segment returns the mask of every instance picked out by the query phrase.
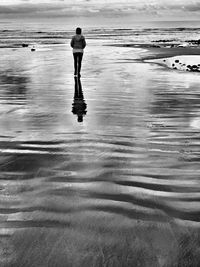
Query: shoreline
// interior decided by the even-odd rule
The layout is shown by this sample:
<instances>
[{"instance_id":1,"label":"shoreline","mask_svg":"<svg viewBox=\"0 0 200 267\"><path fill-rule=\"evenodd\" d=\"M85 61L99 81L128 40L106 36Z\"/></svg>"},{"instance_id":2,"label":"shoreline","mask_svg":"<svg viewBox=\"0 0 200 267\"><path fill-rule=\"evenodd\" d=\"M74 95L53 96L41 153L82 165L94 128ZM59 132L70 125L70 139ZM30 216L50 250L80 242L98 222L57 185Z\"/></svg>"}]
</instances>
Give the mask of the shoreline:
<instances>
[{"instance_id":1,"label":"shoreline","mask_svg":"<svg viewBox=\"0 0 200 267\"><path fill-rule=\"evenodd\" d=\"M165 46L164 44L161 48L161 45L157 46L150 44L142 44L138 45L134 44L130 45L131 44L128 44L124 45L113 45L116 47L122 47L138 49L143 49L143 53L139 53L140 55L138 61L140 61L144 63L152 63L156 64L161 65L170 69L183 71L194 72L200 72L200 46L192 46L182 47L178 46L174 47Z\"/></svg>"},{"instance_id":2,"label":"shoreline","mask_svg":"<svg viewBox=\"0 0 200 267\"><path fill-rule=\"evenodd\" d=\"M145 60L158 59L170 57L188 55L200 55L200 46L177 47L166 47L165 45L161 46L153 45L149 43L150 44L119 44L107 45L109 46L120 47L140 49L145 49L146 51L146 53L141 55L141 60L143 61Z\"/></svg>"},{"instance_id":3,"label":"shoreline","mask_svg":"<svg viewBox=\"0 0 200 267\"><path fill-rule=\"evenodd\" d=\"M200 72L200 46L196 46L192 45L182 47L178 44L171 46L167 44L163 44L155 45L151 43L139 43L141 44L136 43L132 44L128 43L126 44L102 44L101 47L106 49L106 47L110 47L121 48L121 49L126 48L126 51L132 50L135 53L130 53L128 56L128 60L132 60L145 63L153 63L157 64L162 65L171 69L175 69L184 71L195 72ZM16 48L9 48L13 50L18 49L26 51L28 50L33 51L39 51L37 52L43 51L44 47L53 48L56 46L61 46L65 47L67 44L36 44L36 48L32 48L35 46L27 46L24 42L22 47Z\"/></svg>"}]
</instances>

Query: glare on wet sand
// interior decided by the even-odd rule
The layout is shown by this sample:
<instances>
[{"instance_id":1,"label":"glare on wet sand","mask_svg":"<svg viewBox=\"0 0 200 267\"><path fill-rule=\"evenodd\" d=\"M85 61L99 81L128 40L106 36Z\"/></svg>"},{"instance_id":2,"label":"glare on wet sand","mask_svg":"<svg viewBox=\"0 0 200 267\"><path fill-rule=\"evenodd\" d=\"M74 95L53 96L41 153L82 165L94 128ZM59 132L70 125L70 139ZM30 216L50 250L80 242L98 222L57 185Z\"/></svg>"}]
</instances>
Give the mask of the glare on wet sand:
<instances>
[{"instance_id":1,"label":"glare on wet sand","mask_svg":"<svg viewBox=\"0 0 200 267\"><path fill-rule=\"evenodd\" d=\"M199 175L199 150L200 108L199 95L200 75L193 73L175 72L153 64L144 63L138 60L145 51L141 49L92 45L88 47L84 55L81 81L74 80L72 55L69 46L42 46L32 53L29 48L0 50L1 59L0 66L0 151L1 171L0 175L1 225L0 262L2 266L60 266L153 266L198 266L199 246L199 198L200 194Z\"/></svg>"}]
</instances>

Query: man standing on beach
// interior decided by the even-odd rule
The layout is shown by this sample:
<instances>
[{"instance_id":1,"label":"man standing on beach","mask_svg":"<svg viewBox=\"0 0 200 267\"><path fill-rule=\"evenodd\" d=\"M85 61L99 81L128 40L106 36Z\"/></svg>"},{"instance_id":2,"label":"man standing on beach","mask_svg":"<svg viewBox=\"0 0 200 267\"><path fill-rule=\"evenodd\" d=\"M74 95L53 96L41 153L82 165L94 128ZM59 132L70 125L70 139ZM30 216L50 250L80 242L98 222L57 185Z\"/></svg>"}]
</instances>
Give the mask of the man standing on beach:
<instances>
[{"instance_id":1,"label":"man standing on beach","mask_svg":"<svg viewBox=\"0 0 200 267\"><path fill-rule=\"evenodd\" d=\"M81 33L82 33L82 29L81 28L77 28L76 31L76 35L72 37L71 44L72 49L73 48L74 66L74 75L80 77L81 66L83 55L84 48L86 47L86 43L85 38Z\"/></svg>"}]
</instances>

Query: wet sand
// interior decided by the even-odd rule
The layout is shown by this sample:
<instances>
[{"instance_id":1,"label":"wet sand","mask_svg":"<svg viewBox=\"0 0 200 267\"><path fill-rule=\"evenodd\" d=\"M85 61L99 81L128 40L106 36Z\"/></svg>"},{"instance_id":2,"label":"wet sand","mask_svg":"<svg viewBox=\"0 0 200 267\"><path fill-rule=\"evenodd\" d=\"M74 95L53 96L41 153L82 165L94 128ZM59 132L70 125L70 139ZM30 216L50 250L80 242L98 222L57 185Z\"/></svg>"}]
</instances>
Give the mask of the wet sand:
<instances>
[{"instance_id":1,"label":"wet sand","mask_svg":"<svg viewBox=\"0 0 200 267\"><path fill-rule=\"evenodd\" d=\"M28 49L12 49L0 50L0 97L1 107L0 125L1 131L0 142L1 180L0 178L1 224L0 262L2 266L64 267L69 266L120 266L199 266L199 198L200 194L199 175L199 145L200 111L199 94L200 76L196 73L189 73L170 70L155 64L144 63L141 59L156 55L157 48L146 49L104 46L100 46L91 43L85 51L81 81L74 80L71 49L66 45L38 47L33 53Z\"/></svg>"},{"instance_id":2,"label":"wet sand","mask_svg":"<svg viewBox=\"0 0 200 267\"><path fill-rule=\"evenodd\" d=\"M149 43L151 44L115 44L110 46L119 47L123 47L131 50L132 49L139 48L137 49L142 49L146 50L146 53L141 55L141 59L146 59L144 60L153 59L166 58L175 56L184 55L199 55L200 53L200 46L177 47L171 47L170 48L171 44L155 44Z\"/></svg>"},{"instance_id":3,"label":"wet sand","mask_svg":"<svg viewBox=\"0 0 200 267\"><path fill-rule=\"evenodd\" d=\"M151 47L153 48L147 48L148 51L147 56L145 59L153 59L166 58L175 56L190 55L199 55L200 53L200 47L188 47L182 48L184 47L176 48L178 47L172 48L168 48L164 47L158 48L154 47L156 48Z\"/></svg>"}]
</instances>

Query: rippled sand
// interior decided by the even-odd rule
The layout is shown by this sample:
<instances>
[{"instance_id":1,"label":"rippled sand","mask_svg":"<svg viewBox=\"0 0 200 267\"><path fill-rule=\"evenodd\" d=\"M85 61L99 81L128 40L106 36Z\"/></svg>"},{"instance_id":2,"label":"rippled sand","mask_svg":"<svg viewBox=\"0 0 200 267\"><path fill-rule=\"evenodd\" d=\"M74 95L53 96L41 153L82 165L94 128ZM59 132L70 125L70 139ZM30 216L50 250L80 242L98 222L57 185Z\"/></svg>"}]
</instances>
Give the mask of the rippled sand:
<instances>
[{"instance_id":1,"label":"rippled sand","mask_svg":"<svg viewBox=\"0 0 200 267\"><path fill-rule=\"evenodd\" d=\"M0 266L46 267L91 266L149 266L199 266L199 209L200 187L199 181L200 169L199 165L200 95L199 91L200 77L197 73L186 73L169 70L161 66L140 62L147 50L121 47L101 46L90 44L84 56L81 81L74 80L72 56L69 46L57 46L41 47L32 54L29 49L11 49L1 50L0 73L0 171Z\"/></svg>"}]
</instances>

